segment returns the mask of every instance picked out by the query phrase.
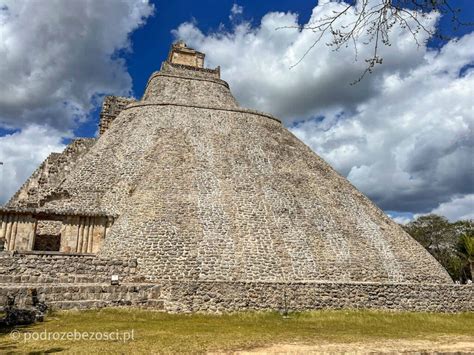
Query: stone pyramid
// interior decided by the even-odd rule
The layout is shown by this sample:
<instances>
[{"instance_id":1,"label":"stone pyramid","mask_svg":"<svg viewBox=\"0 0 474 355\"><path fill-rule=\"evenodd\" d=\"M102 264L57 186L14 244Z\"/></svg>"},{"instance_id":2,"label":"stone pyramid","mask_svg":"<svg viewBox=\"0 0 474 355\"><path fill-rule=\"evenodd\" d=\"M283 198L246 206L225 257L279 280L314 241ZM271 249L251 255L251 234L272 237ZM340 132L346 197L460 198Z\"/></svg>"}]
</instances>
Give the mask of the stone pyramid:
<instances>
[{"instance_id":1,"label":"stone pyramid","mask_svg":"<svg viewBox=\"0 0 474 355\"><path fill-rule=\"evenodd\" d=\"M109 97L104 104L99 138L75 141L63 153L51 156L32 176L1 212L3 217L0 237L8 250L30 250L47 246L36 241L56 236L58 252L95 254L104 260L137 259L137 273L147 281L240 281L277 282L308 281L406 283L452 283L451 279L438 262L368 199L284 127L278 119L268 114L240 107L231 92L227 83L220 79L220 69L204 69L204 55L179 42L172 47L168 58L150 78L143 97L138 101Z\"/></svg>"}]
</instances>

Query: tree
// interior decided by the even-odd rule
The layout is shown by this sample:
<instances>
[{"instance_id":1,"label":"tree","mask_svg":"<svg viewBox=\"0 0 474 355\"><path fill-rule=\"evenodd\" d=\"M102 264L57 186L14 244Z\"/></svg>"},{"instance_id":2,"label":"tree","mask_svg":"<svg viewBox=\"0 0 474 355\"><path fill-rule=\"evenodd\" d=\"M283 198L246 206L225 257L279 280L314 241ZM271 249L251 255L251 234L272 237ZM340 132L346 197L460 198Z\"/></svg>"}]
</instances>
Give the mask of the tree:
<instances>
[{"instance_id":1,"label":"tree","mask_svg":"<svg viewBox=\"0 0 474 355\"><path fill-rule=\"evenodd\" d=\"M474 221L461 221L450 223L445 217L432 214L430 215L422 216L402 227L429 252L436 259L443 265L453 279L464 281L469 277L469 272L473 278L472 267L472 263L474 259L473 251L474 247ZM469 264L471 268L469 271Z\"/></svg>"},{"instance_id":2,"label":"tree","mask_svg":"<svg viewBox=\"0 0 474 355\"><path fill-rule=\"evenodd\" d=\"M432 214L430 215L422 216L409 223L404 227L406 231L424 247L433 254L438 254L448 246L454 246L456 243L454 232L448 220L444 217Z\"/></svg>"},{"instance_id":3,"label":"tree","mask_svg":"<svg viewBox=\"0 0 474 355\"><path fill-rule=\"evenodd\" d=\"M474 278L474 235L472 232L469 234L465 234L461 236L459 243L458 249L460 254L462 258L465 262L465 265L469 267L470 272L472 281Z\"/></svg>"},{"instance_id":4,"label":"tree","mask_svg":"<svg viewBox=\"0 0 474 355\"><path fill-rule=\"evenodd\" d=\"M357 81L361 80L367 73L371 73L376 64L382 64L383 59L380 55L380 45L391 46L390 34L397 26L410 33L417 45L431 37L437 37L443 40L451 37L437 29L432 29L424 25L426 21L435 16L445 16L449 18L452 25L452 32L456 33L461 26L473 26L474 23L463 21L460 17L460 10L452 5L453 0L346 0L338 2L341 6L339 11L333 11L331 15L326 15L306 25L299 27L300 30L313 31L316 39L294 66L298 65L306 56L322 39L325 33L330 33L332 39L326 44L337 50L344 46L353 45L357 58L357 46L362 37L364 45L372 45L372 55L365 59L367 66L365 70ZM345 24L341 24L346 15L353 13L355 20ZM423 32L428 36L419 36Z\"/></svg>"}]
</instances>

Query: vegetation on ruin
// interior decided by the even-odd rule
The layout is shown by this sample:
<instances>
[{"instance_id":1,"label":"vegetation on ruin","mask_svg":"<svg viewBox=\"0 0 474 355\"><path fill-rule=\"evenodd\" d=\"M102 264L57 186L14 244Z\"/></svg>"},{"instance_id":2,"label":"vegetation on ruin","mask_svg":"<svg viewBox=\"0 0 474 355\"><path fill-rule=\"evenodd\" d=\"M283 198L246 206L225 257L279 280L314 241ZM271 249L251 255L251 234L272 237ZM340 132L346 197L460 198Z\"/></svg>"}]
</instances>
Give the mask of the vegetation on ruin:
<instances>
[{"instance_id":1,"label":"vegetation on ruin","mask_svg":"<svg viewBox=\"0 0 474 355\"><path fill-rule=\"evenodd\" d=\"M201 314L170 314L154 311L134 309L104 309L83 311L65 311L50 315L45 322L30 326L14 328L20 332L20 339L14 342L10 335L11 329L2 329L0 333L0 352L56 352L60 351L97 353L102 352L124 353L133 352L149 353L164 352L198 352L218 350L231 350L248 349L285 343L316 344L323 342L342 343L364 342L391 340L436 340L445 337L473 342L474 313L454 314L411 313L370 311L316 311L291 314L286 318L275 312L254 312L219 315ZM116 341L65 340L61 341L23 341L21 334L35 332L116 332L131 331L133 328L134 340L126 342Z\"/></svg>"}]
</instances>

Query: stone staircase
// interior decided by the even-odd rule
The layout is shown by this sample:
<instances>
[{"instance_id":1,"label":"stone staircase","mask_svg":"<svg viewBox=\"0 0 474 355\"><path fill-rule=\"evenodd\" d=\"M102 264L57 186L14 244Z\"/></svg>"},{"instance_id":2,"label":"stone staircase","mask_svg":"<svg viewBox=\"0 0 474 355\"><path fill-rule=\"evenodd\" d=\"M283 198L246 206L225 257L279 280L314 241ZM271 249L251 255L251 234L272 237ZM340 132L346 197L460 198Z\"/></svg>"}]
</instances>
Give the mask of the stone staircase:
<instances>
[{"instance_id":1,"label":"stone staircase","mask_svg":"<svg viewBox=\"0 0 474 355\"><path fill-rule=\"evenodd\" d=\"M84 284L0 284L0 311L7 303L9 298L14 297L16 306L20 308L32 306L33 294L40 302L44 302L50 310L85 309L111 307L126 306L139 307L163 310L163 301L161 298L161 290L160 286L152 284L129 284L115 285L96 283Z\"/></svg>"},{"instance_id":2,"label":"stone staircase","mask_svg":"<svg viewBox=\"0 0 474 355\"><path fill-rule=\"evenodd\" d=\"M116 260L102 259L92 255L66 255L58 253L42 253L28 252L20 253L0 251L0 309L6 306L9 298L14 298L16 307L30 307L33 303L32 299L36 297L38 301L43 302L52 310L97 308L117 306L133 306L157 309L163 309L163 302L161 298L161 287L157 285L143 282L143 278L136 274L136 260ZM111 275L118 275L120 285L111 285Z\"/></svg>"},{"instance_id":3,"label":"stone staircase","mask_svg":"<svg viewBox=\"0 0 474 355\"><path fill-rule=\"evenodd\" d=\"M0 251L0 283L12 283L55 284L62 283L66 284L73 283L110 283L111 275L119 275L121 283L142 283L144 278L136 273L137 268L137 264L136 260L103 259L91 254L68 254L56 252L16 252Z\"/></svg>"}]
</instances>

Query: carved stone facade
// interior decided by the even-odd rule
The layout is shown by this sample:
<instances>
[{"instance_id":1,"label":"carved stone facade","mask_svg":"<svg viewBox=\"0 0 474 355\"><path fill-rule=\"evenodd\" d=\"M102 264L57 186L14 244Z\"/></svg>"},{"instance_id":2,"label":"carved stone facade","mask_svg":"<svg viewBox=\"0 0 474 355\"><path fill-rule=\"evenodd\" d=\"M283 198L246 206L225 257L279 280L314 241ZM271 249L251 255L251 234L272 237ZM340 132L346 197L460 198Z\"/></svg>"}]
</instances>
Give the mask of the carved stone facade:
<instances>
[{"instance_id":1,"label":"carved stone facade","mask_svg":"<svg viewBox=\"0 0 474 355\"><path fill-rule=\"evenodd\" d=\"M127 105L136 101L135 99L122 97L110 96L106 96L104 99L100 116L99 131L99 135L105 134L105 132L111 125L114 120Z\"/></svg>"},{"instance_id":2,"label":"carved stone facade","mask_svg":"<svg viewBox=\"0 0 474 355\"><path fill-rule=\"evenodd\" d=\"M0 240L3 240L4 248L7 250L17 250L21 251L28 250L32 250L34 243L34 239L36 224L36 220L29 214L5 213L0 213Z\"/></svg>"},{"instance_id":3,"label":"carved stone facade","mask_svg":"<svg viewBox=\"0 0 474 355\"><path fill-rule=\"evenodd\" d=\"M173 44L170 50L168 57L168 62L175 64L182 65L199 68L204 68L204 62L205 54L197 51L191 48L188 48L183 41L178 41L177 43Z\"/></svg>"},{"instance_id":4,"label":"carved stone facade","mask_svg":"<svg viewBox=\"0 0 474 355\"><path fill-rule=\"evenodd\" d=\"M37 169L5 206L10 207L15 209L34 208L42 206L45 202L44 198L55 190L65 178L68 173L81 161L84 156L94 144L97 138L83 138L73 140L62 153L51 153L47 158Z\"/></svg>"},{"instance_id":5,"label":"carved stone facade","mask_svg":"<svg viewBox=\"0 0 474 355\"><path fill-rule=\"evenodd\" d=\"M128 283L133 279L161 285L164 308L172 311L263 309L279 307L272 297L273 292L280 300L289 284L296 298L295 309L320 308L329 297L328 307L356 307L454 311L444 300L463 300L473 289L455 288L448 274L431 255L353 186L285 128L278 119L268 114L240 107L225 81L220 79L220 70L203 68L204 55L179 43L172 47L167 61L151 77L141 100L107 97L104 102L99 139L74 141L63 153L50 156L0 212L1 220L0 239L7 250L29 252L35 248L54 249L59 235L59 250L54 252L65 258L47 258L34 254L27 262L42 265L34 275L21 258L8 260L0 268L0 274L11 274L13 282L43 282L66 266L71 275L56 276L60 282L75 283L96 278L101 283L115 273ZM463 301L457 310L473 310L472 301ZM377 295L382 294L388 302L383 305ZM406 304L399 292L408 292ZM79 255L92 259L71 259ZM240 304L234 294L246 301Z\"/></svg>"},{"instance_id":6,"label":"carved stone facade","mask_svg":"<svg viewBox=\"0 0 474 355\"><path fill-rule=\"evenodd\" d=\"M113 218L104 216L57 215L53 214L22 213L9 210L0 210L0 240L4 241L4 249L10 251L30 251L35 250L52 251L50 245L58 244L57 251L68 253L97 253L104 242L108 229L113 225Z\"/></svg>"}]
</instances>

